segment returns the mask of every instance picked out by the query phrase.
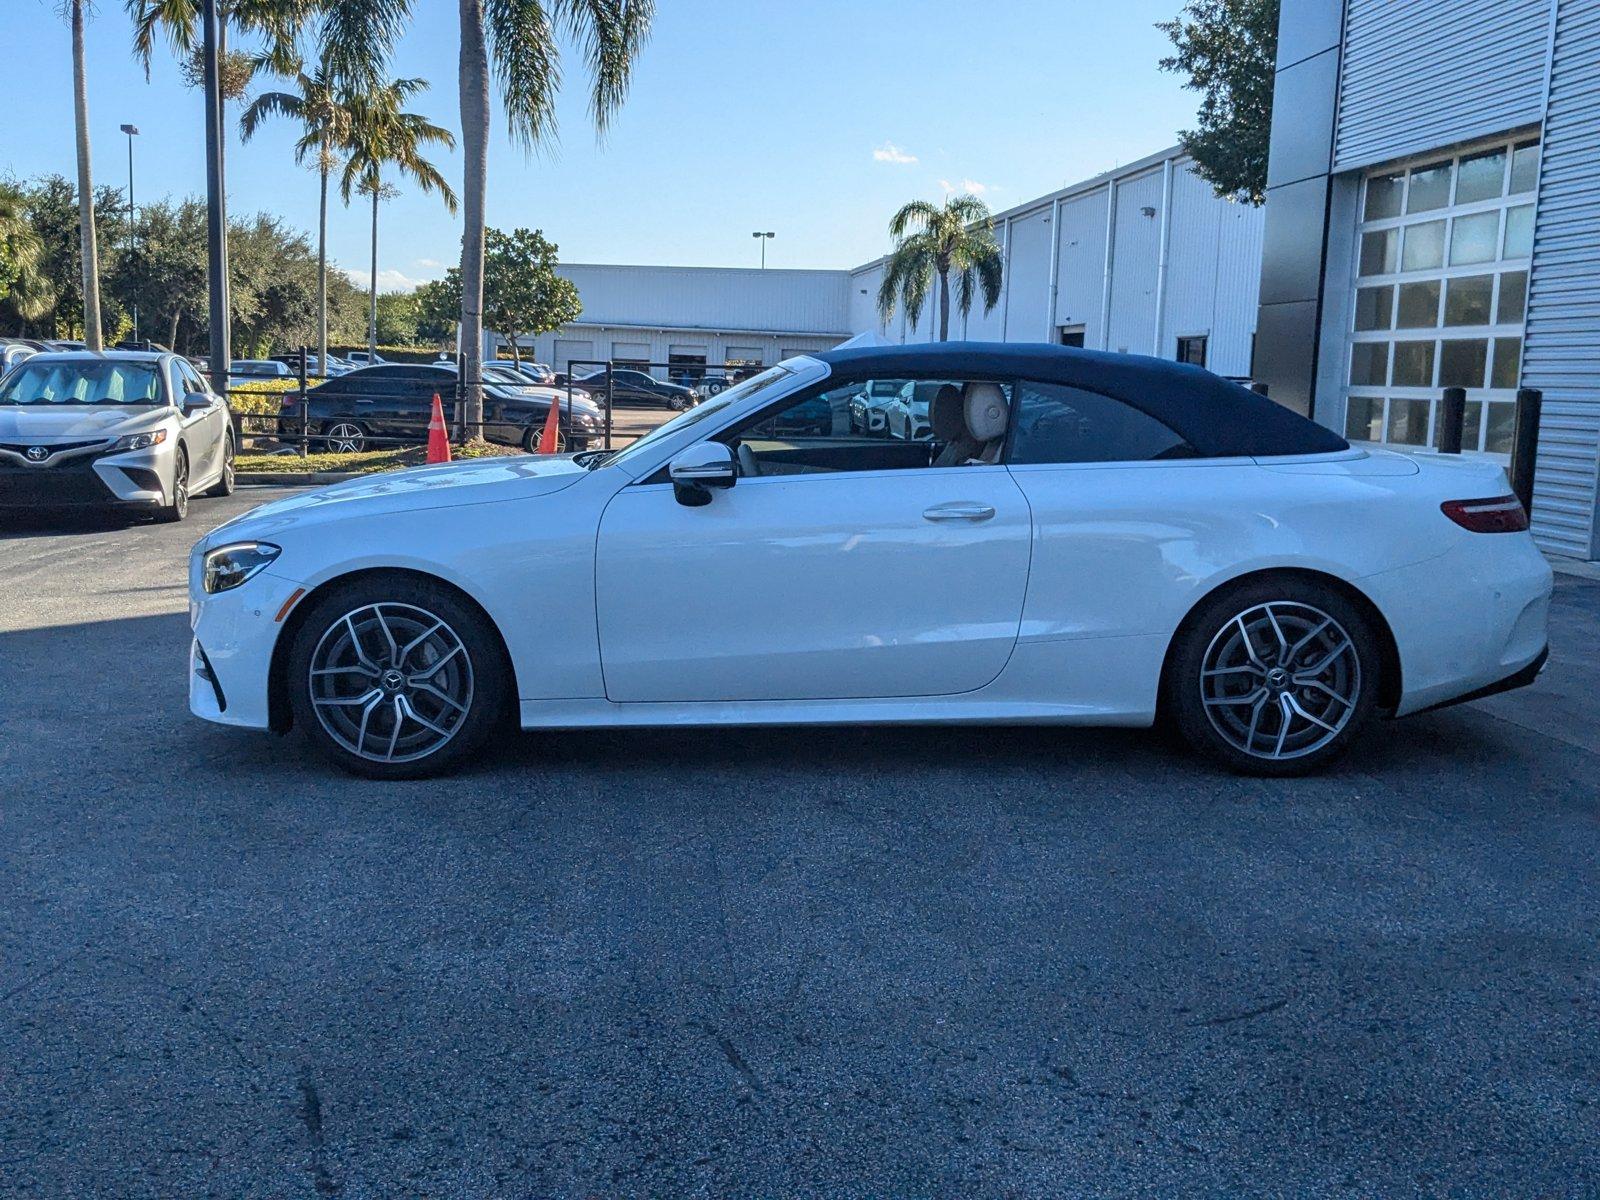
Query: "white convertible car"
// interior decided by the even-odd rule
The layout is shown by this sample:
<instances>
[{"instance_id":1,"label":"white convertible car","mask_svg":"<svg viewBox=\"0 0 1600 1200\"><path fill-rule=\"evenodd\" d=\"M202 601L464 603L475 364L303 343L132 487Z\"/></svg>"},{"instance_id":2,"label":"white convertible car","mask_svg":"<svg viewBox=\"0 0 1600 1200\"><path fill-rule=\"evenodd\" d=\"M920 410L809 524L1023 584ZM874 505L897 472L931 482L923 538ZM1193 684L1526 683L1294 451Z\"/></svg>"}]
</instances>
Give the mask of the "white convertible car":
<instances>
[{"instance_id":1,"label":"white convertible car","mask_svg":"<svg viewBox=\"0 0 1600 1200\"><path fill-rule=\"evenodd\" d=\"M332 760L362 774L397 778L437 772L475 753L498 729L730 724L1015 722L1141 726L1165 717L1196 747L1238 770L1281 775L1318 768L1346 748L1375 714L1402 715L1530 682L1543 666L1552 578L1500 467L1489 460L1355 450L1332 432L1207 371L1150 359L1043 346L952 344L839 351L789 360L690 410L620 452L473 461L380 475L268 504L218 529L194 548L190 706L209 721L282 732L296 725ZM790 410L840 406L887 383L938 383L921 440L867 433L794 436Z\"/></svg>"}]
</instances>

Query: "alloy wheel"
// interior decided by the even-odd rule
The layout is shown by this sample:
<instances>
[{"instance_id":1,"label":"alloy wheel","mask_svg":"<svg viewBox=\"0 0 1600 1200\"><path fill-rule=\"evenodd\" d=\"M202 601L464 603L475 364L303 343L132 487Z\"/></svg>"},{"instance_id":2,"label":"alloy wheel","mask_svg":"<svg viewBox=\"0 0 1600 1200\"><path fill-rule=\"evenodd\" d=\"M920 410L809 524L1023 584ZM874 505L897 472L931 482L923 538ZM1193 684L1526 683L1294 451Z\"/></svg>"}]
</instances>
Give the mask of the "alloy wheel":
<instances>
[{"instance_id":1,"label":"alloy wheel","mask_svg":"<svg viewBox=\"0 0 1600 1200\"><path fill-rule=\"evenodd\" d=\"M1360 659L1352 636L1332 616L1310 605L1292 601L1273 601L1248 608L1225 623L1211 641L1202 660L1199 684L1205 712L1214 730L1233 747L1255 758L1285 760L1312 754L1336 738L1357 710L1362 684Z\"/></svg>"},{"instance_id":2,"label":"alloy wheel","mask_svg":"<svg viewBox=\"0 0 1600 1200\"><path fill-rule=\"evenodd\" d=\"M443 619L417 606L398 603L373 603L346 613L327 628L310 657L308 685L311 704L323 729L345 750L370 762L410 763L436 753L458 733L473 704L474 682L471 658L461 638Z\"/></svg>"},{"instance_id":3,"label":"alloy wheel","mask_svg":"<svg viewBox=\"0 0 1600 1200\"><path fill-rule=\"evenodd\" d=\"M327 431L325 438L328 449L337 453L358 453L364 448L365 436L360 426L349 422L340 422L331 426Z\"/></svg>"},{"instance_id":4,"label":"alloy wheel","mask_svg":"<svg viewBox=\"0 0 1600 1200\"><path fill-rule=\"evenodd\" d=\"M180 519L187 514L189 498L189 475L187 457L180 453L177 457L174 467L172 512Z\"/></svg>"}]
</instances>

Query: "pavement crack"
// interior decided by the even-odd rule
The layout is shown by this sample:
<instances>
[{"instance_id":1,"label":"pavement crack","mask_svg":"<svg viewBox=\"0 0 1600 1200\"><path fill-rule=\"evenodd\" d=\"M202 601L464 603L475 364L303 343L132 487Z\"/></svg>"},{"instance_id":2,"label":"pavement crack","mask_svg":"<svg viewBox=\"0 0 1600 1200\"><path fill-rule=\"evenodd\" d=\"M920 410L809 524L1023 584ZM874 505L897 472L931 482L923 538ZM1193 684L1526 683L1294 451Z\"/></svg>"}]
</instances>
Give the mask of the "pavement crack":
<instances>
[{"instance_id":1,"label":"pavement crack","mask_svg":"<svg viewBox=\"0 0 1600 1200\"><path fill-rule=\"evenodd\" d=\"M315 1190L321 1195L331 1195L339 1192L339 1185L328 1173L324 1160L324 1136L322 1103L316 1085L307 1074L302 1074L298 1084L301 1100L299 1116L307 1131L312 1153L311 1169Z\"/></svg>"},{"instance_id":2,"label":"pavement crack","mask_svg":"<svg viewBox=\"0 0 1600 1200\"><path fill-rule=\"evenodd\" d=\"M759 1077L731 1040L709 1021L697 1020L692 1023L714 1041L730 1066L753 1094L760 1095L765 1092Z\"/></svg>"},{"instance_id":3,"label":"pavement crack","mask_svg":"<svg viewBox=\"0 0 1600 1200\"><path fill-rule=\"evenodd\" d=\"M1213 1027L1253 1019L1282 1009L1289 1003L1290 997L1285 997L1250 1010L1189 1022L1191 1026Z\"/></svg>"},{"instance_id":4,"label":"pavement crack","mask_svg":"<svg viewBox=\"0 0 1600 1200\"><path fill-rule=\"evenodd\" d=\"M84 954L90 947L84 946L30 977L0 997L0 1003L8 1002L33 987L58 973Z\"/></svg>"}]
</instances>

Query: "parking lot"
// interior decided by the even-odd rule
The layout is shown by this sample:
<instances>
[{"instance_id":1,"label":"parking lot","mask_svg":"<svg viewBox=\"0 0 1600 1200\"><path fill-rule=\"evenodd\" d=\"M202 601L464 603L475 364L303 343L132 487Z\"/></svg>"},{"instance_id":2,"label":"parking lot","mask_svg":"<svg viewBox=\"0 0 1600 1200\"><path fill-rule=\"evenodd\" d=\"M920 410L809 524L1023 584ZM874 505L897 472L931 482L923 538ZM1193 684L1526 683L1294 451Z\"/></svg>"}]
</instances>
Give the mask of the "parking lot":
<instances>
[{"instance_id":1,"label":"parking lot","mask_svg":"<svg viewBox=\"0 0 1600 1200\"><path fill-rule=\"evenodd\" d=\"M1080 1196L1586 1196L1600 1176L1600 699L1600 584L1559 577L1550 670L1531 690L1380 727L1339 771L1280 783L1222 775L1147 732L993 728L524 734L462 777L410 785L352 781L308 759L299 741L208 727L186 714L185 554L209 526L281 492L247 488L229 501L198 500L184 526L12 523L0 541L0 1194L56 1196Z\"/></svg>"}]
</instances>

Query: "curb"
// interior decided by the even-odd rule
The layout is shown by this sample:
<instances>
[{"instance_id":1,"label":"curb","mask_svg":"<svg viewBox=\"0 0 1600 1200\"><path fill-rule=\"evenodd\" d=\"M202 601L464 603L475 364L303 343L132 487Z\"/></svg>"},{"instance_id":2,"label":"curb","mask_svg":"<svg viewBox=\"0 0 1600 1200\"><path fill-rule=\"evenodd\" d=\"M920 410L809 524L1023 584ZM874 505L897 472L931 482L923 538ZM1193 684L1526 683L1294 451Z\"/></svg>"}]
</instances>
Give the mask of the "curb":
<instances>
[{"instance_id":1,"label":"curb","mask_svg":"<svg viewBox=\"0 0 1600 1200\"><path fill-rule=\"evenodd\" d=\"M283 486L320 486L355 479L375 472L237 472L235 478L236 484L247 486L272 485Z\"/></svg>"}]
</instances>

